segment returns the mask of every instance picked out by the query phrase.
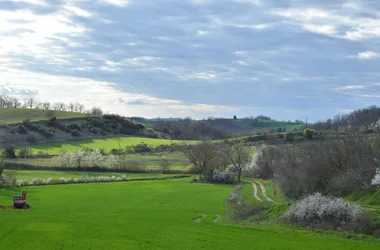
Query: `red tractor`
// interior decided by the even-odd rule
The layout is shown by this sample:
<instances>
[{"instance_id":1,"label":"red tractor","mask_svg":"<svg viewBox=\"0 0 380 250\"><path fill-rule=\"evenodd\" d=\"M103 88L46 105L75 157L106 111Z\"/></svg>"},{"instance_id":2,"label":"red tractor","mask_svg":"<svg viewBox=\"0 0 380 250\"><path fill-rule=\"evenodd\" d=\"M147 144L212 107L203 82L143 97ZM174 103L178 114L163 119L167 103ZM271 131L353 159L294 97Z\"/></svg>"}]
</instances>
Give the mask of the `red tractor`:
<instances>
[{"instance_id":1,"label":"red tractor","mask_svg":"<svg viewBox=\"0 0 380 250\"><path fill-rule=\"evenodd\" d=\"M22 194L21 196L15 195L13 200L13 204L14 208L22 208L26 209L31 207L30 206L26 201L26 192L27 194L26 190L23 190Z\"/></svg>"}]
</instances>

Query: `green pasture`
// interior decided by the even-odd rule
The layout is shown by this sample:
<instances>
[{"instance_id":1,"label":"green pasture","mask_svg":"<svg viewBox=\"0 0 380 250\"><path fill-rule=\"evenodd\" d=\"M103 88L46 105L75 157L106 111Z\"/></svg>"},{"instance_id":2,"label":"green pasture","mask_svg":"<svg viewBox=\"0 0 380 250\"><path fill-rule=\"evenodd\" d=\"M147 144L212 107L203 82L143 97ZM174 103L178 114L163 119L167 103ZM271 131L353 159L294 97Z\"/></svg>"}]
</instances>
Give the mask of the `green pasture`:
<instances>
[{"instance_id":1,"label":"green pasture","mask_svg":"<svg viewBox=\"0 0 380 250\"><path fill-rule=\"evenodd\" d=\"M103 172L98 172L76 171L54 171L32 170L18 170L15 177L20 180L26 180L31 181L35 178L48 180L47 179L51 178L54 180L58 180L61 178L78 178L82 176L85 177L108 176L110 177L112 176L121 177L124 175L129 179L151 178L152 177L159 178L168 177L179 176L179 174L175 174L143 173L125 173ZM5 170L5 175L9 170Z\"/></svg>"},{"instance_id":2,"label":"green pasture","mask_svg":"<svg viewBox=\"0 0 380 250\"><path fill-rule=\"evenodd\" d=\"M127 168L132 165L138 165L140 169L149 170L154 169L152 170L160 169L160 162L164 159L168 160L170 164L169 170L188 170L191 166L191 164L182 152L165 152L164 153L144 154L130 154L121 156L121 161L123 162L122 167ZM36 166L50 167L58 166L53 160L53 156L48 158L35 158L13 159L15 160L8 159L7 161L9 162L25 164ZM101 164L102 167L108 167L108 163L109 156L104 156L103 162Z\"/></svg>"},{"instance_id":3,"label":"green pasture","mask_svg":"<svg viewBox=\"0 0 380 250\"><path fill-rule=\"evenodd\" d=\"M0 125L20 123L27 119L33 121L48 120L51 114L57 117L57 119L62 119L77 118L86 117L86 114L69 112L65 111L50 111L50 115L46 110L31 109L21 108L0 108Z\"/></svg>"},{"instance_id":4,"label":"green pasture","mask_svg":"<svg viewBox=\"0 0 380 250\"><path fill-rule=\"evenodd\" d=\"M55 143L48 143L44 144L32 145L32 149L34 154L38 153L42 153L52 155L56 155L62 152L71 152L76 151L83 150L87 148L95 150L98 149L104 149L107 154L113 149L124 148L128 146L133 146L138 144L143 143L154 146L165 145L170 145L173 143L184 144L188 144L197 143L198 141L172 140L150 138L138 137L120 137L118 138L114 138L98 139L78 141L71 142Z\"/></svg>"},{"instance_id":5,"label":"green pasture","mask_svg":"<svg viewBox=\"0 0 380 250\"><path fill-rule=\"evenodd\" d=\"M376 242L353 240L335 236L317 234L313 232L292 229L281 226L243 226L234 224L226 219L225 210L226 197L233 191L233 186L190 183L188 179L177 180L82 184L28 187L28 201L33 208L26 210L0 209L0 249L65 249L176 249L250 249L319 249L380 249L380 243ZM21 187L12 189L0 189L0 205L9 205L12 201L12 196L21 192ZM198 224L193 220L203 214L207 215ZM213 221L217 214L223 216L218 222Z\"/></svg>"}]
</instances>

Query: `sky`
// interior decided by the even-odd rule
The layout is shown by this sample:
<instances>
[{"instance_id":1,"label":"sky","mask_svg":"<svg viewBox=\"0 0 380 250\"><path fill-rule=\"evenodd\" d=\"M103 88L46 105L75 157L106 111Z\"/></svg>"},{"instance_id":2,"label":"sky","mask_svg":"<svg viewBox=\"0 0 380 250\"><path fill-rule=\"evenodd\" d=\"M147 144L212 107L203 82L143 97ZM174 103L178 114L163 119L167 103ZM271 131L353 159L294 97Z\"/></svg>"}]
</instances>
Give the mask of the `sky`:
<instances>
[{"instance_id":1,"label":"sky","mask_svg":"<svg viewBox=\"0 0 380 250\"><path fill-rule=\"evenodd\" d=\"M357 109L379 104L380 92L380 1L374 0L353 1L333 0L130 0L0 0L0 94L13 95L23 100L32 97L42 101L65 102L78 101L89 107L101 107L104 111L128 116L153 117L189 117L196 118L266 115L279 120L303 120L307 117L309 121L323 120Z\"/></svg>"}]
</instances>

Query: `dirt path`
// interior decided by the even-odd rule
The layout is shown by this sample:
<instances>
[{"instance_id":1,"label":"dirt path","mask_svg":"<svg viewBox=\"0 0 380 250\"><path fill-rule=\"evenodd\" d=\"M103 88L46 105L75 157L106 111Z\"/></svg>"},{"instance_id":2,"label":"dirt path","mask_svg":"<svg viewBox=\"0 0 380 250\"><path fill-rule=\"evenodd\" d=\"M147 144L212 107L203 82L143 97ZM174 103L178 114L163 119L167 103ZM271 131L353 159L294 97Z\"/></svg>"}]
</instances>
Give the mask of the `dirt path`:
<instances>
[{"instance_id":1,"label":"dirt path","mask_svg":"<svg viewBox=\"0 0 380 250\"><path fill-rule=\"evenodd\" d=\"M262 200L259 196L258 198L257 191L258 193L257 187L255 183L251 182L253 186L253 197L257 200L262 201Z\"/></svg>"},{"instance_id":2,"label":"dirt path","mask_svg":"<svg viewBox=\"0 0 380 250\"><path fill-rule=\"evenodd\" d=\"M216 223L220 220L222 216L218 214L217 214L215 218L213 220L214 223Z\"/></svg>"},{"instance_id":3,"label":"dirt path","mask_svg":"<svg viewBox=\"0 0 380 250\"><path fill-rule=\"evenodd\" d=\"M266 193L266 189L264 185L262 183L258 182L255 182L260 186L263 197L268 201L273 203L277 203L269 197L268 197Z\"/></svg>"},{"instance_id":4,"label":"dirt path","mask_svg":"<svg viewBox=\"0 0 380 250\"><path fill-rule=\"evenodd\" d=\"M194 218L194 222L199 223L203 220L201 219L204 219L207 215L206 214L202 214L202 216L195 219Z\"/></svg>"}]
</instances>

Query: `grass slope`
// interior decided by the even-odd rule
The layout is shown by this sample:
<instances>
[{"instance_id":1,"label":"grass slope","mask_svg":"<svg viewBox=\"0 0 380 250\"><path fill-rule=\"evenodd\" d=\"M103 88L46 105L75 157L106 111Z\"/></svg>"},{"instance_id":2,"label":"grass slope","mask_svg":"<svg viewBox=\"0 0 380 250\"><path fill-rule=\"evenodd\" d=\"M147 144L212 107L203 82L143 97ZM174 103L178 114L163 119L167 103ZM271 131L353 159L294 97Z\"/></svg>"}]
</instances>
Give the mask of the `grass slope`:
<instances>
[{"instance_id":1,"label":"grass slope","mask_svg":"<svg viewBox=\"0 0 380 250\"><path fill-rule=\"evenodd\" d=\"M31 181L35 178L48 180L46 179L51 178L54 180L58 180L61 178L78 178L82 176L85 177L107 176L111 176L122 177L124 174L128 179L143 178L147 178L154 177L159 178L166 177L179 176L179 174L165 174L143 173L123 173L103 172L105 173L99 172L94 172L72 171L44 171L36 170L38 171L22 170L18 170L16 176L16 178L20 180L26 180ZM10 170L5 170L6 172Z\"/></svg>"},{"instance_id":2,"label":"grass slope","mask_svg":"<svg viewBox=\"0 0 380 250\"><path fill-rule=\"evenodd\" d=\"M18 108L0 108L0 125L9 124L21 123L23 121L27 119L30 119L30 121L33 121L48 120L47 115L47 111L43 110L34 109ZM59 119L63 119L76 118L86 117L86 114L69 112L65 111L54 111L54 115Z\"/></svg>"},{"instance_id":3,"label":"grass slope","mask_svg":"<svg viewBox=\"0 0 380 250\"><path fill-rule=\"evenodd\" d=\"M71 152L88 148L95 150L96 149L104 149L108 153L114 148L118 149L119 147L122 148L139 144L143 142L149 145L157 146L160 145L169 145L172 143L184 143L188 144L192 143L196 143L198 141L187 141L158 139L151 138L135 137L121 137L117 138L97 139L71 142L61 143L51 143L36 145L31 148L36 152L42 152L51 155L60 154L62 151Z\"/></svg>"},{"instance_id":4,"label":"grass slope","mask_svg":"<svg viewBox=\"0 0 380 250\"><path fill-rule=\"evenodd\" d=\"M232 190L232 187L223 185L191 184L184 180L172 180L168 181L155 181L120 183L104 183L57 186L32 187L28 188L28 200L33 207L29 210L0 210L0 233L1 237L0 249L147 249L286 249L379 249L380 244L375 242L361 241L339 238L334 236L320 235L307 231L297 231L282 227L246 227L225 223L213 223L213 218L218 214L224 215L225 199ZM20 193L22 189L0 190L0 204L5 205L11 202L12 195ZM203 214L208 214L200 223L195 223L193 219Z\"/></svg>"},{"instance_id":5,"label":"grass slope","mask_svg":"<svg viewBox=\"0 0 380 250\"><path fill-rule=\"evenodd\" d=\"M170 170L188 170L192 165L182 152L163 152L165 153L145 154L131 154L122 156L122 160L126 165L126 162L134 162L138 163L141 169L160 169L160 163L164 158L170 162ZM12 160L8 158L7 162L26 164L34 166L42 166L46 167L57 166L57 164L53 162L53 157L48 158L38 158L34 159L30 158ZM107 167L108 165L109 156L105 156L101 165Z\"/></svg>"}]
</instances>

